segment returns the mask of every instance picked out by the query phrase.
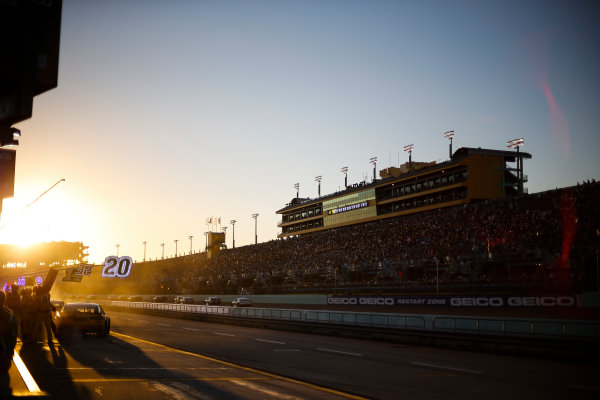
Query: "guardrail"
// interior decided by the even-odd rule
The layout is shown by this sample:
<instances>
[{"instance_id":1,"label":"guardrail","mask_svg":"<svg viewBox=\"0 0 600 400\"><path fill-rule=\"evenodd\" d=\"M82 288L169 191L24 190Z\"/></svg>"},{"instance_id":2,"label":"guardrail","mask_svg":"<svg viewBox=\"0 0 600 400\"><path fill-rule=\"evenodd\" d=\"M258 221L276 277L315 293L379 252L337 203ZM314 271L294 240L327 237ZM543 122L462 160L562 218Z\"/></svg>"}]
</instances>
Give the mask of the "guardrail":
<instances>
[{"instance_id":1,"label":"guardrail","mask_svg":"<svg viewBox=\"0 0 600 400\"><path fill-rule=\"evenodd\" d=\"M419 315L407 314L355 312L291 309L219 306L139 302L113 301L104 303L111 306L124 308L211 315L255 319L317 323L398 330L410 330L446 333L455 333L488 336L521 337L567 340L587 340L600 343L600 321L559 320L541 319L476 317L454 316Z\"/></svg>"}]
</instances>

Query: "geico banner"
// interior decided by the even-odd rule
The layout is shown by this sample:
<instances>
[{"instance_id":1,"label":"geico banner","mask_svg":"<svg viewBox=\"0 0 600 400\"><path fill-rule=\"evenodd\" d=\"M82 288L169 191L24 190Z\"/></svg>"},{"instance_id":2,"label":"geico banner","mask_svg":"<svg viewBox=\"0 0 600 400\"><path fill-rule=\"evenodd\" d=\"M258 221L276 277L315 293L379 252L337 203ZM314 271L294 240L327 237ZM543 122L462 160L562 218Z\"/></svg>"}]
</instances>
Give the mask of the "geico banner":
<instances>
[{"instance_id":1,"label":"geico banner","mask_svg":"<svg viewBox=\"0 0 600 400\"><path fill-rule=\"evenodd\" d=\"M493 296L396 296L389 295L385 296L372 296L362 295L352 296L332 295L327 297L327 304L332 305L363 305L396 306L404 305L409 306L438 306L461 307L574 307L578 305L578 296L574 295L556 296L509 296L505 295Z\"/></svg>"}]
</instances>

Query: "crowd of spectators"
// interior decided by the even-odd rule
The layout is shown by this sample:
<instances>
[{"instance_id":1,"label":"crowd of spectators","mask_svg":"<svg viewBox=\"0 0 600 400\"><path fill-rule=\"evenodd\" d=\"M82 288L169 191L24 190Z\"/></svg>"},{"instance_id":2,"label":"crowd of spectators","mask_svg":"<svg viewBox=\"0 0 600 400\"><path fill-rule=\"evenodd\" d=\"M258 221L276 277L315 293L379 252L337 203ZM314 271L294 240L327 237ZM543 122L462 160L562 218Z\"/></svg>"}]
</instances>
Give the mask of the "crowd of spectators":
<instances>
[{"instance_id":1,"label":"crowd of spectators","mask_svg":"<svg viewBox=\"0 0 600 400\"><path fill-rule=\"evenodd\" d=\"M590 181L576 186L502 200L488 201L386 219L286 238L222 251L210 259L203 253L136 264L130 285L136 285L122 289L142 293L181 293L198 294L225 293L364 292L384 291L405 292L426 292L439 287L448 292L458 292L462 290L489 291L568 291L595 290L597 283L597 255L600 233L600 183Z\"/></svg>"}]
</instances>

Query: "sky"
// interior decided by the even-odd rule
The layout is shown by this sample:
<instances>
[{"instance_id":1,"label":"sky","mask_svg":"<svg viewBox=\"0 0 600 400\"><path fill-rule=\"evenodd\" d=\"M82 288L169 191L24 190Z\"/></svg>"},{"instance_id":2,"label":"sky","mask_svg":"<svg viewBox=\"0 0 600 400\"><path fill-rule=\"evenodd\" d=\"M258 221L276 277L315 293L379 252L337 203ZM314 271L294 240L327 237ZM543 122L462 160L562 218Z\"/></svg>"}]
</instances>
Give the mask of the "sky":
<instances>
[{"instance_id":1,"label":"sky","mask_svg":"<svg viewBox=\"0 0 600 400\"><path fill-rule=\"evenodd\" d=\"M414 143L412 161L447 161L449 143L442 133L455 130L453 145L505 150L507 140L524 137L523 149L534 157L523 164L529 193L574 185L587 179L600 179L600 73L600 1L401 1L306 0L302 1L63 0L58 87L35 98L32 118L16 125L23 132L17 151L15 197L4 201L1 219L0 242L23 244L42 241L83 241L89 248L90 262L101 263L110 255L127 255L137 260L165 257L204 250L206 231L227 228L227 244L231 248L234 219L236 247L254 243L256 227L259 242L277 239L278 211L297 195L293 184L299 183L299 197L317 198L316 176L322 176L321 195L335 192L345 185L341 167L348 166L348 183L373 179L370 157L378 157L377 170L407 162L403 146ZM23 208L61 179L65 179L27 209ZM205 220L221 217L221 225L208 227Z\"/></svg>"}]
</instances>

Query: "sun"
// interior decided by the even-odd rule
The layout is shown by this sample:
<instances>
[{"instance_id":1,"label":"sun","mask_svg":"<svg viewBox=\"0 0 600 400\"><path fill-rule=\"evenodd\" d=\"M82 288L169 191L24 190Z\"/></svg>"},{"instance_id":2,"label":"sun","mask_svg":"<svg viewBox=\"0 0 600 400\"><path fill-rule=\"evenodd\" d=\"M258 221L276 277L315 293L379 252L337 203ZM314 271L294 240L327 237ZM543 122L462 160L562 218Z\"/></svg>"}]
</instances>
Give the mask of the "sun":
<instances>
[{"instance_id":1,"label":"sun","mask_svg":"<svg viewBox=\"0 0 600 400\"><path fill-rule=\"evenodd\" d=\"M26 247L34 243L47 240L43 227L43 221L39 220L39 216L35 214L17 210L20 208L15 204L11 204L11 199L5 199L0 220L0 243L17 245L22 247Z\"/></svg>"},{"instance_id":2,"label":"sun","mask_svg":"<svg viewBox=\"0 0 600 400\"><path fill-rule=\"evenodd\" d=\"M74 216L69 211L71 207L67 204L52 200L43 202L39 202L27 207L31 203L17 197L10 199L4 199L0 221L0 243L16 245L26 247L35 243L67 240L73 233Z\"/></svg>"}]
</instances>

